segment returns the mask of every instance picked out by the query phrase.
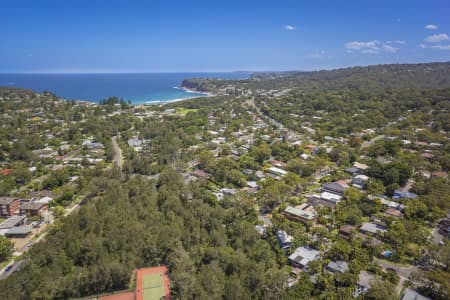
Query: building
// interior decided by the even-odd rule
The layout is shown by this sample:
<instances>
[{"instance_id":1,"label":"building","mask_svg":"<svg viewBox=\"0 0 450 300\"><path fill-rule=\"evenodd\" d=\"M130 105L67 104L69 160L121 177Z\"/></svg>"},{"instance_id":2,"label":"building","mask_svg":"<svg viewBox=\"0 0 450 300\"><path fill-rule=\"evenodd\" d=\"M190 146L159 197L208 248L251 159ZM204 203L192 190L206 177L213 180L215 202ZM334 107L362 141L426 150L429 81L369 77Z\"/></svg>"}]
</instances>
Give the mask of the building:
<instances>
[{"instance_id":1,"label":"building","mask_svg":"<svg viewBox=\"0 0 450 300\"><path fill-rule=\"evenodd\" d=\"M287 207L282 213L286 218L292 221L298 222L307 223L310 221L314 221L317 217L317 213L313 206L309 204L306 203L299 206L294 207L290 206Z\"/></svg>"},{"instance_id":2,"label":"building","mask_svg":"<svg viewBox=\"0 0 450 300\"><path fill-rule=\"evenodd\" d=\"M16 198L8 197L0 197L0 216L2 217L6 217L13 216L19 214L20 204L20 199Z\"/></svg>"},{"instance_id":3,"label":"building","mask_svg":"<svg viewBox=\"0 0 450 300\"><path fill-rule=\"evenodd\" d=\"M369 222L366 222L362 224L359 230L363 233L366 234L375 235L379 233L383 233L386 232L386 227L382 225Z\"/></svg>"},{"instance_id":4,"label":"building","mask_svg":"<svg viewBox=\"0 0 450 300\"><path fill-rule=\"evenodd\" d=\"M20 211L20 215L25 215L29 217L33 217L36 216L40 217L42 213L43 212L47 210L48 208L47 204L43 202L28 202L30 203L25 203L21 204Z\"/></svg>"},{"instance_id":5,"label":"building","mask_svg":"<svg viewBox=\"0 0 450 300\"><path fill-rule=\"evenodd\" d=\"M344 195L345 188L346 187L336 182L331 182L333 183L327 183L323 185L322 191L342 196Z\"/></svg>"},{"instance_id":6,"label":"building","mask_svg":"<svg viewBox=\"0 0 450 300\"><path fill-rule=\"evenodd\" d=\"M340 236L347 239L352 238L353 234L356 230L356 227L355 227L351 225L345 224L340 227L339 232Z\"/></svg>"},{"instance_id":7,"label":"building","mask_svg":"<svg viewBox=\"0 0 450 300\"><path fill-rule=\"evenodd\" d=\"M403 218L403 213L401 211L394 208L388 208L384 213L385 217L386 216L398 218Z\"/></svg>"},{"instance_id":8,"label":"building","mask_svg":"<svg viewBox=\"0 0 450 300\"><path fill-rule=\"evenodd\" d=\"M308 203L314 206L323 206L328 207L332 209L335 209L337 204L341 201L343 197L339 195L327 192L322 192L321 194L317 194L309 195L306 196Z\"/></svg>"},{"instance_id":9,"label":"building","mask_svg":"<svg viewBox=\"0 0 450 300\"><path fill-rule=\"evenodd\" d=\"M415 291L411 289L407 288L406 288L400 299L401 300L431 300L431 298L425 297L421 295Z\"/></svg>"},{"instance_id":10,"label":"building","mask_svg":"<svg viewBox=\"0 0 450 300\"><path fill-rule=\"evenodd\" d=\"M333 273L344 273L349 271L349 267L347 262L338 260L339 261L331 261L327 266L327 270L328 270Z\"/></svg>"},{"instance_id":11,"label":"building","mask_svg":"<svg viewBox=\"0 0 450 300\"><path fill-rule=\"evenodd\" d=\"M392 199L414 199L418 198L418 195L413 193L400 191L401 190L395 190L393 194L393 195Z\"/></svg>"},{"instance_id":12,"label":"building","mask_svg":"<svg viewBox=\"0 0 450 300\"><path fill-rule=\"evenodd\" d=\"M365 271L361 271L359 274L357 285L357 287L354 293L355 298L356 297L370 290L371 286L371 282L373 281L374 277L369 273Z\"/></svg>"},{"instance_id":13,"label":"building","mask_svg":"<svg viewBox=\"0 0 450 300\"><path fill-rule=\"evenodd\" d=\"M207 179L211 177L212 176L208 173L202 170L198 169L192 172L191 173L192 176L203 179Z\"/></svg>"},{"instance_id":14,"label":"building","mask_svg":"<svg viewBox=\"0 0 450 300\"><path fill-rule=\"evenodd\" d=\"M268 172L274 175L279 176L283 176L287 175L288 172L280 168L276 167L270 167L268 170Z\"/></svg>"},{"instance_id":15,"label":"building","mask_svg":"<svg viewBox=\"0 0 450 300\"><path fill-rule=\"evenodd\" d=\"M32 230L32 227L30 226L17 226L9 229L5 232L5 237L12 238L23 238L30 234Z\"/></svg>"},{"instance_id":16,"label":"building","mask_svg":"<svg viewBox=\"0 0 450 300\"><path fill-rule=\"evenodd\" d=\"M13 216L3 221L0 225L0 230L5 229L10 229L10 228L24 224L26 221L26 216Z\"/></svg>"},{"instance_id":17,"label":"building","mask_svg":"<svg viewBox=\"0 0 450 300\"><path fill-rule=\"evenodd\" d=\"M293 241L293 237L289 235L284 231L282 230L278 230L276 233L277 238L280 246L282 249L288 249L290 248Z\"/></svg>"},{"instance_id":18,"label":"building","mask_svg":"<svg viewBox=\"0 0 450 300\"><path fill-rule=\"evenodd\" d=\"M319 252L320 251L307 247L298 247L288 258L289 262L294 266L302 268L307 268L310 262L316 260L320 257Z\"/></svg>"}]
</instances>

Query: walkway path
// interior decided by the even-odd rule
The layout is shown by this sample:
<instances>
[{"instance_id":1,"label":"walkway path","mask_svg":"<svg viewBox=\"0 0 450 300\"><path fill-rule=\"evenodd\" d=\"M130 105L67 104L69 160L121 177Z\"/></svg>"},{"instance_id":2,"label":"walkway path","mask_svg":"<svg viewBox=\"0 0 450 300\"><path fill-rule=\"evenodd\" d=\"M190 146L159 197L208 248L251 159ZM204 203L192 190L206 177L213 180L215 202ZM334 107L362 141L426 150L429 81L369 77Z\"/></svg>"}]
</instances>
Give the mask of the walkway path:
<instances>
[{"instance_id":1,"label":"walkway path","mask_svg":"<svg viewBox=\"0 0 450 300\"><path fill-rule=\"evenodd\" d=\"M122 151L117 142L117 136L115 136L111 139L115 154L114 157L114 163L120 168L122 168L123 162L123 160Z\"/></svg>"}]
</instances>

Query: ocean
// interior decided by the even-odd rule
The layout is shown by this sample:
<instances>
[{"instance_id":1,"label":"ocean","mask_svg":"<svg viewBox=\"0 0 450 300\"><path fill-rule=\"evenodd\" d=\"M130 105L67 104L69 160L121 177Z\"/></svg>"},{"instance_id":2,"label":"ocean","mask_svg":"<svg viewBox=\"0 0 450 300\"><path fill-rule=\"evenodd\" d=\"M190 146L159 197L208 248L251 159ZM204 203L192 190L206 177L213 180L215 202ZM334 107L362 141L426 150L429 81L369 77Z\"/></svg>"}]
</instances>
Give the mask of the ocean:
<instances>
[{"instance_id":1,"label":"ocean","mask_svg":"<svg viewBox=\"0 0 450 300\"><path fill-rule=\"evenodd\" d=\"M243 79L248 77L251 73L241 72L231 72L227 73L159 73L119 74L115 73L111 74L0 74L0 86L6 86L31 89L37 92L49 91L64 99L91 101L94 102L113 96L125 99L126 101L130 100L132 104L161 103L204 96L206 94L185 91L179 88L183 79L195 77L211 77L225 79Z\"/></svg>"}]
</instances>

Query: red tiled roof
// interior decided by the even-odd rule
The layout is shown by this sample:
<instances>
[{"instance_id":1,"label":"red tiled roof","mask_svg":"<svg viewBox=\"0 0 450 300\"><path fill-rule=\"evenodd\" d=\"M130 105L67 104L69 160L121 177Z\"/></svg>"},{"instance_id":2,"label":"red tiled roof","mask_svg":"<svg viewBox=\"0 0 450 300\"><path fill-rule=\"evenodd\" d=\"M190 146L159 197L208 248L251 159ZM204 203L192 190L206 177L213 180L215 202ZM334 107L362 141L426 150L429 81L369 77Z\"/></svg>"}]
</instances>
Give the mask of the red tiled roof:
<instances>
[{"instance_id":1,"label":"red tiled roof","mask_svg":"<svg viewBox=\"0 0 450 300\"><path fill-rule=\"evenodd\" d=\"M10 174L11 170L12 169L2 169L1 171L0 169L0 174L4 176L6 176Z\"/></svg>"}]
</instances>

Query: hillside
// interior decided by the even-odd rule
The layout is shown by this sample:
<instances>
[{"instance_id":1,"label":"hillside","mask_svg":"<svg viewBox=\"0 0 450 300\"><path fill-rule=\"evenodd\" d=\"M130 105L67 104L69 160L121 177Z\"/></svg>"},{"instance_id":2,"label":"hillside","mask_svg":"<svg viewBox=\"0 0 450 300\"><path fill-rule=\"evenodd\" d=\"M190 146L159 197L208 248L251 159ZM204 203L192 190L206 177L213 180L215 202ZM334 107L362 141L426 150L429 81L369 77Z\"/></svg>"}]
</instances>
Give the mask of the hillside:
<instances>
[{"instance_id":1,"label":"hillside","mask_svg":"<svg viewBox=\"0 0 450 300\"><path fill-rule=\"evenodd\" d=\"M442 63L406 64L374 65L374 66L346 68L333 70L327 70L307 72L255 73L250 79L244 80L222 80L207 78L197 78L187 79L183 81L183 87L195 89L202 91L213 91L218 89L222 89L230 85L253 90L258 89L268 90L286 88L292 88L304 90L355 89L407 89L411 88L420 89L443 88L450 87L450 62Z\"/></svg>"}]
</instances>

